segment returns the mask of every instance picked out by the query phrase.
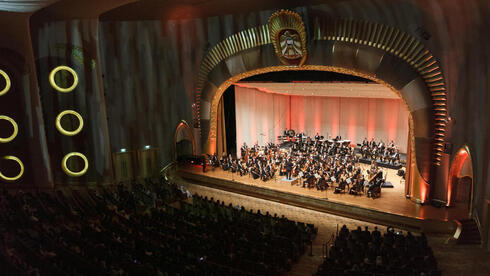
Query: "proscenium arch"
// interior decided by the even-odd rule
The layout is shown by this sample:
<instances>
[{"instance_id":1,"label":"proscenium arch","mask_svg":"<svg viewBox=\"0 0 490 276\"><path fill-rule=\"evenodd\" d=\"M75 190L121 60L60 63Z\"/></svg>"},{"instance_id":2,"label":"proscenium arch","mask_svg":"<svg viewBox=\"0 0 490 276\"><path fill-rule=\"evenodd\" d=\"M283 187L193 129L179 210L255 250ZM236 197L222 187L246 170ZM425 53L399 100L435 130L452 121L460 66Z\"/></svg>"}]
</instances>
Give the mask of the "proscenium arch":
<instances>
[{"instance_id":1,"label":"proscenium arch","mask_svg":"<svg viewBox=\"0 0 490 276\"><path fill-rule=\"evenodd\" d=\"M430 159L418 158L418 162L429 163L439 167L444 147L444 140L447 118L446 95L445 80L437 60L425 46L415 37L397 28L372 22L349 19L335 19L319 16L313 16L310 21L308 48L308 58L305 64L331 66L348 69L366 74L389 83L398 91L407 90L406 97L410 112L417 118L428 117L427 124L416 124L414 131L418 141L423 137L430 140L430 148L423 148L430 151ZM240 73L267 67L280 65L272 47L270 35L267 24L239 32L226 38L214 46L204 58L199 72L194 114L197 123L201 129L201 137L205 145L210 125L211 99L219 85L229 78ZM430 128L430 134L421 136L421 128ZM416 146L417 151L421 143L417 141Z\"/></svg>"},{"instance_id":2,"label":"proscenium arch","mask_svg":"<svg viewBox=\"0 0 490 276\"><path fill-rule=\"evenodd\" d=\"M341 68L329 66L308 65L308 66L297 67L281 66L273 66L245 72L232 77L221 84L217 89L213 97L211 105L210 124L211 127L209 131L208 139L204 142L203 151L207 153L213 153L216 151L217 127L218 105L222 96L229 86L245 78L266 73L280 71L296 71L300 70L309 71L323 71L349 74L375 81L386 86L401 98L407 108L410 111L409 106L405 97L403 97L402 93L388 83L384 81L365 74ZM412 182L416 184L411 186L409 195L419 198L425 197L428 191L428 184L422 177L419 169L417 165L417 157L414 150L411 150L409 160L413 167ZM408 143L410 143L409 147L413 149L415 146L415 140L414 129L416 117L410 112L409 114L409 131L410 135Z\"/></svg>"},{"instance_id":3,"label":"proscenium arch","mask_svg":"<svg viewBox=\"0 0 490 276\"><path fill-rule=\"evenodd\" d=\"M195 117L200 128L203 153L215 153L217 106L224 87L246 76L248 72L267 72L268 68L277 68L277 70L325 70L356 75L383 83L396 90L407 105L412 119L410 153L409 182L414 184L409 194L422 202L426 201L432 180L431 176L439 165L444 148L444 140L447 118L445 80L437 61L418 39L396 28L371 22L346 19L326 19L319 17L310 19L311 25L308 44L308 56L304 66L298 67L283 66L275 55L267 25L260 26L242 31L226 38L211 49L203 60L199 75L196 99Z\"/></svg>"}]
</instances>

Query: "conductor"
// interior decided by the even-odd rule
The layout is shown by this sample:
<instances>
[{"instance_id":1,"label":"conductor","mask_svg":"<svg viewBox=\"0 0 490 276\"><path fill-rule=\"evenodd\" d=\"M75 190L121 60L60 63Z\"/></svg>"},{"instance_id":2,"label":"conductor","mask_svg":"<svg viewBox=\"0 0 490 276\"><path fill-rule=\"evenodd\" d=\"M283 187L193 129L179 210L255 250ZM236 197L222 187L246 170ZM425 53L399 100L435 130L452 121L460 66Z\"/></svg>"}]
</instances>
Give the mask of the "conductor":
<instances>
[{"instance_id":1,"label":"conductor","mask_svg":"<svg viewBox=\"0 0 490 276\"><path fill-rule=\"evenodd\" d=\"M286 164L286 171L287 179L290 180L291 180L291 174L293 165L289 159Z\"/></svg>"}]
</instances>

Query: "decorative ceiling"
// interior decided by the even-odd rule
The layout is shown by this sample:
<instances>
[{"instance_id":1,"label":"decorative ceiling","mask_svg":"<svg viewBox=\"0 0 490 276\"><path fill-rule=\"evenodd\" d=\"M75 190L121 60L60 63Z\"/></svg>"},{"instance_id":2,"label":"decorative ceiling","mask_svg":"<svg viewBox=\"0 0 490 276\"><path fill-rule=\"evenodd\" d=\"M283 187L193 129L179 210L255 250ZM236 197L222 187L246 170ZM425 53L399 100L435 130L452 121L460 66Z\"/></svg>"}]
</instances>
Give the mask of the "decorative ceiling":
<instances>
[{"instance_id":1,"label":"decorative ceiling","mask_svg":"<svg viewBox=\"0 0 490 276\"><path fill-rule=\"evenodd\" d=\"M287 95L314 96L340 97L365 98L374 98L399 99L399 96L394 92L384 85L376 83L337 82L294 82L286 83L272 82L268 83L252 82L239 82L234 85L241 87L254 88L260 91L270 93L275 93Z\"/></svg>"},{"instance_id":2,"label":"decorative ceiling","mask_svg":"<svg viewBox=\"0 0 490 276\"><path fill-rule=\"evenodd\" d=\"M34 12L52 4L60 0L0 0L0 11L16 12L25 13L29 13Z\"/></svg>"}]
</instances>

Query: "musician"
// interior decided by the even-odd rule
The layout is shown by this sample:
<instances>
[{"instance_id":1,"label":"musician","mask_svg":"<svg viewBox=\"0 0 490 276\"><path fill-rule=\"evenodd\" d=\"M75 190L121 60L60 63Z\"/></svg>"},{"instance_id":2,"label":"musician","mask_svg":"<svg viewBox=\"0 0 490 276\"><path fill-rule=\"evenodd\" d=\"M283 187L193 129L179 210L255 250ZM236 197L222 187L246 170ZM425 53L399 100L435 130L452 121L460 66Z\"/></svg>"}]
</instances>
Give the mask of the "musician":
<instances>
[{"instance_id":1,"label":"musician","mask_svg":"<svg viewBox=\"0 0 490 276\"><path fill-rule=\"evenodd\" d=\"M307 184L308 189L309 188L314 184L315 178L314 174L308 169L305 170L303 174L303 179L305 179L305 181L303 183L303 188L305 188Z\"/></svg>"},{"instance_id":2,"label":"musician","mask_svg":"<svg viewBox=\"0 0 490 276\"><path fill-rule=\"evenodd\" d=\"M371 165L369 171L369 173L370 177L378 172L378 167L375 161L373 161L375 160L371 161Z\"/></svg>"},{"instance_id":3,"label":"musician","mask_svg":"<svg viewBox=\"0 0 490 276\"><path fill-rule=\"evenodd\" d=\"M327 188L329 187L329 186L325 178L325 175L322 173L321 172L318 176L316 185L317 189L322 191Z\"/></svg>"},{"instance_id":4,"label":"musician","mask_svg":"<svg viewBox=\"0 0 490 276\"><path fill-rule=\"evenodd\" d=\"M387 147L388 147L389 150L393 150L395 146L394 142L392 141L394 140L391 140Z\"/></svg>"},{"instance_id":5,"label":"musician","mask_svg":"<svg viewBox=\"0 0 490 276\"><path fill-rule=\"evenodd\" d=\"M286 162L284 161L280 163L279 175L282 176L286 175Z\"/></svg>"},{"instance_id":6,"label":"musician","mask_svg":"<svg viewBox=\"0 0 490 276\"><path fill-rule=\"evenodd\" d=\"M373 147L370 154L371 155L371 159L373 160L377 160L377 154L378 152L376 147Z\"/></svg>"},{"instance_id":7,"label":"musician","mask_svg":"<svg viewBox=\"0 0 490 276\"><path fill-rule=\"evenodd\" d=\"M267 162L266 169L266 175L268 179L272 179L274 175L274 172L273 167L270 162Z\"/></svg>"},{"instance_id":8,"label":"musician","mask_svg":"<svg viewBox=\"0 0 490 276\"><path fill-rule=\"evenodd\" d=\"M204 155L202 161L202 170L204 174L206 172L206 168L207 162L206 155Z\"/></svg>"},{"instance_id":9,"label":"musician","mask_svg":"<svg viewBox=\"0 0 490 276\"><path fill-rule=\"evenodd\" d=\"M381 187L383 180L383 173L382 171L378 171L375 176L371 179L370 183L371 185L368 190L367 195L368 197L375 198L380 197L381 193Z\"/></svg>"},{"instance_id":10,"label":"musician","mask_svg":"<svg viewBox=\"0 0 490 276\"><path fill-rule=\"evenodd\" d=\"M318 132L317 132L315 136L315 140L317 141L320 140L320 136Z\"/></svg>"},{"instance_id":11,"label":"musician","mask_svg":"<svg viewBox=\"0 0 490 276\"><path fill-rule=\"evenodd\" d=\"M259 167L253 166L255 167L252 167L250 172L253 178L254 179L258 179L260 176L260 172L258 168Z\"/></svg>"},{"instance_id":12,"label":"musician","mask_svg":"<svg viewBox=\"0 0 490 276\"><path fill-rule=\"evenodd\" d=\"M231 163L230 168L231 172L234 173L238 171L238 165L237 160L233 160Z\"/></svg>"},{"instance_id":13,"label":"musician","mask_svg":"<svg viewBox=\"0 0 490 276\"><path fill-rule=\"evenodd\" d=\"M371 149L376 147L376 143L374 139L374 136L369 143L369 146Z\"/></svg>"},{"instance_id":14,"label":"musician","mask_svg":"<svg viewBox=\"0 0 490 276\"><path fill-rule=\"evenodd\" d=\"M369 143L367 137L365 137L362 143L362 147L363 146L369 147Z\"/></svg>"},{"instance_id":15,"label":"musician","mask_svg":"<svg viewBox=\"0 0 490 276\"><path fill-rule=\"evenodd\" d=\"M214 167L219 167L220 165L218 158L216 153L214 153L211 157L211 165Z\"/></svg>"},{"instance_id":16,"label":"musician","mask_svg":"<svg viewBox=\"0 0 490 276\"><path fill-rule=\"evenodd\" d=\"M303 133L301 132L297 134L296 137L298 139L299 149L302 151L304 151L304 147L303 144L304 146L303 139Z\"/></svg>"},{"instance_id":17,"label":"musician","mask_svg":"<svg viewBox=\"0 0 490 276\"><path fill-rule=\"evenodd\" d=\"M233 164L233 158L231 154L229 154L227 160L229 169L230 168L231 168Z\"/></svg>"},{"instance_id":18,"label":"musician","mask_svg":"<svg viewBox=\"0 0 490 276\"><path fill-rule=\"evenodd\" d=\"M339 187L341 190L345 190L345 188L347 185L346 177L343 174L340 178Z\"/></svg>"},{"instance_id":19,"label":"musician","mask_svg":"<svg viewBox=\"0 0 490 276\"><path fill-rule=\"evenodd\" d=\"M400 162L400 154L398 149L396 149L394 154L391 156L390 163L395 164L399 164Z\"/></svg>"},{"instance_id":20,"label":"musician","mask_svg":"<svg viewBox=\"0 0 490 276\"><path fill-rule=\"evenodd\" d=\"M227 171L229 168L227 159L226 154L223 154L221 158L219 164L220 162L220 165L224 171Z\"/></svg>"},{"instance_id":21,"label":"musician","mask_svg":"<svg viewBox=\"0 0 490 276\"><path fill-rule=\"evenodd\" d=\"M238 171L241 177L242 176L245 174L246 174L246 170L244 164L240 161L238 161L237 167L238 169Z\"/></svg>"},{"instance_id":22,"label":"musician","mask_svg":"<svg viewBox=\"0 0 490 276\"><path fill-rule=\"evenodd\" d=\"M383 162L389 162L390 158L390 154L388 148L385 148L382 155L381 160Z\"/></svg>"},{"instance_id":23,"label":"musician","mask_svg":"<svg viewBox=\"0 0 490 276\"><path fill-rule=\"evenodd\" d=\"M241 148L241 156L242 158L246 158L248 150L248 147L246 143L244 142Z\"/></svg>"},{"instance_id":24,"label":"musician","mask_svg":"<svg viewBox=\"0 0 490 276\"><path fill-rule=\"evenodd\" d=\"M286 171L287 179L290 180L291 180L291 175L293 167L293 163L288 159L286 163Z\"/></svg>"},{"instance_id":25,"label":"musician","mask_svg":"<svg viewBox=\"0 0 490 276\"><path fill-rule=\"evenodd\" d=\"M266 166L262 166L262 165L258 168L260 168L260 173L262 181L265 181L263 182L267 181L268 177L268 172L266 170Z\"/></svg>"}]
</instances>

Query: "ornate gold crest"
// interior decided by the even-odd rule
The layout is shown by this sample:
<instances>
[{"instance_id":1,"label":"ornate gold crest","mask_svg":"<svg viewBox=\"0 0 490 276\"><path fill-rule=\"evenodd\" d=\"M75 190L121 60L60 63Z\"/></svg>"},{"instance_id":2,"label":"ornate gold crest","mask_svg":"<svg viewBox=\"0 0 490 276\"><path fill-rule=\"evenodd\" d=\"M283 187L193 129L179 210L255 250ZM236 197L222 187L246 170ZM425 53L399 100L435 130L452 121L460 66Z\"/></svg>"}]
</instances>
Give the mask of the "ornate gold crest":
<instances>
[{"instance_id":1,"label":"ornate gold crest","mask_svg":"<svg viewBox=\"0 0 490 276\"><path fill-rule=\"evenodd\" d=\"M300 66L305 62L307 54L306 47L306 33L304 24L299 14L295 12L286 10L280 10L271 15L268 22L269 33L274 46L275 52L278 57L283 64Z\"/></svg>"}]
</instances>

